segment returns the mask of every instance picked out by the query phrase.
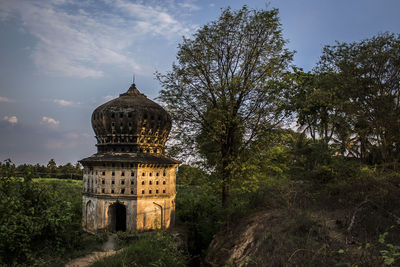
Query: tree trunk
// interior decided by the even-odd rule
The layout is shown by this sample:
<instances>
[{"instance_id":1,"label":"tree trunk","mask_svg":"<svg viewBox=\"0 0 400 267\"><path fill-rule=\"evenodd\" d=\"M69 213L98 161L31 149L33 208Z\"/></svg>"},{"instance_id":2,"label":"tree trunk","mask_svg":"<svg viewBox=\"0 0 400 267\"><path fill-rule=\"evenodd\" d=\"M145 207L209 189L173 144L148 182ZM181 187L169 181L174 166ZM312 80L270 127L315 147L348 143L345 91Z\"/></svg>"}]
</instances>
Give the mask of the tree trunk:
<instances>
[{"instance_id":1,"label":"tree trunk","mask_svg":"<svg viewBox=\"0 0 400 267\"><path fill-rule=\"evenodd\" d=\"M229 180L230 180L229 177L224 177L222 180L222 207L225 208L227 207L228 201L230 195L229 184L230 183Z\"/></svg>"},{"instance_id":2,"label":"tree trunk","mask_svg":"<svg viewBox=\"0 0 400 267\"><path fill-rule=\"evenodd\" d=\"M229 197L229 189L230 179L229 160L230 156L229 153L229 149L226 144L222 145L221 156L222 154L221 163L220 177L221 179L221 194L222 205L224 208L228 206L227 205Z\"/></svg>"},{"instance_id":3,"label":"tree trunk","mask_svg":"<svg viewBox=\"0 0 400 267\"><path fill-rule=\"evenodd\" d=\"M221 182L222 189L221 187L222 206L225 208L228 204L230 193L230 185L232 176L232 172L231 165L235 157L234 152L235 151L234 146L235 146L234 141L234 136L235 126L231 124L227 131L226 138L225 142L222 144L221 149L221 176L222 184Z\"/></svg>"}]
</instances>

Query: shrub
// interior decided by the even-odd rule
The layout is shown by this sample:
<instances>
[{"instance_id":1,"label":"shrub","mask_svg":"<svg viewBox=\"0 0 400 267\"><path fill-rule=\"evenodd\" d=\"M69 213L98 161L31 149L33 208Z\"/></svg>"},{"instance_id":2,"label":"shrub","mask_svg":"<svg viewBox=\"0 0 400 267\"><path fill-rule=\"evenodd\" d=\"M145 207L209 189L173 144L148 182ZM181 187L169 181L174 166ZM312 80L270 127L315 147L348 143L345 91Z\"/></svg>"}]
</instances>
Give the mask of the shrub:
<instances>
[{"instance_id":1,"label":"shrub","mask_svg":"<svg viewBox=\"0 0 400 267\"><path fill-rule=\"evenodd\" d=\"M165 233L158 232L154 232L145 235L141 235L138 239L132 242L130 246L118 253L110 257L105 258L98 261L91 266L96 267L100 267L105 266L109 267L130 266L156 266L163 267L176 266L174 267L186 266L186 258L177 248L171 236Z\"/></svg>"},{"instance_id":2,"label":"shrub","mask_svg":"<svg viewBox=\"0 0 400 267\"><path fill-rule=\"evenodd\" d=\"M201 186L179 185L176 200L176 212L177 224L184 224L188 230L188 251L194 256L201 255L207 247L211 241L213 236L218 229L221 216L220 198L205 184Z\"/></svg>"},{"instance_id":3,"label":"shrub","mask_svg":"<svg viewBox=\"0 0 400 267\"><path fill-rule=\"evenodd\" d=\"M79 257L94 250L100 250L105 239L104 235L93 236L83 232L81 225L81 207L82 203L81 192L81 181L71 183L69 180L43 179L25 180L21 178L0 178L0 265L15 266L55 266L62 265L69 258Z\"/></svg>"},{"instance_id":4,"label":"shrub","mask_svg":"<svg viewBox=\"0 0 400 267\"><path fill-rule=\"evenodd\" d=\"M78 240L76 233L69 230L73 222L74 215L72 205L69 201L64 201L54 192L41 187L36 183L28 181L26 182L9 178L2 178L0 182L0 222L0 262L10 265L26 264L35 262L37 260L35 254L41 251L48 249L54 251L62 251L65 247Z\"/></svg>"}]
</instances>

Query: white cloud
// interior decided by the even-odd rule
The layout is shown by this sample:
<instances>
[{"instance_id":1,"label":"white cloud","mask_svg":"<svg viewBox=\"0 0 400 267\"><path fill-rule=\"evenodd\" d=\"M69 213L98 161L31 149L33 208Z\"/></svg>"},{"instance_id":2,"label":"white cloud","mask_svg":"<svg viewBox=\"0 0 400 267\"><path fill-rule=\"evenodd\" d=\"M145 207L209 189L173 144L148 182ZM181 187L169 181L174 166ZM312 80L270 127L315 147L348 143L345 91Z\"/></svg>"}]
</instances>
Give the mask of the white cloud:
<instances>
[{"instance_id":1,"label":"white cloud","mask_svg":"<svg viewBox=\"0 0 400 267\"><path fill-rule=\"evenodd\" d=\"M130 50L137 40L147 38L149 34L159 36L168 40L178 37L190 31L191 27L179 21L175 15L161 4L155 4L151 0L152 6L145 1L132 2L125 0L104 0L100 4L96 1L66 0L45 0L41 1L21 0L19 1L2 1L0 8L0 20L15 18L19 18L24 29L36 38L37 42L31 51L31 57L36 66L45 72L58 75L81 77L101 77L103 73L103 68L107 65L133 70L137 73L148 74L149 67L139 65L130 55ZM183 4L185 8L196 8L191 4Z\"/></svg>"},{"instance_id":2,"label":"white cloud","mask_svg":"<svg viewBox=\"0 0 400 267\"><path fill-rule=\"evenodd\" d=\"M14 125L18 123L18 118L16 116L12 116L8 117L9 116L5 116L4 115L3 120L7 121L11 124Z\"/></svg>"},{"instance_id":3,"label":"white cloud","mask_svg":"<svg viewBox=\"0 0 400 267\"><path fill-rule=\"evenodd\" d=\"M159 6L157 7L147 6L140 3L135 3L124 0L116 0L112 2L115 4L115 7L132 18L138 19L136 25L139 31L143 34L148 34L159 35L165 37L165 38L176 37L176 33L177 34L181 35L189 32L189 28L188 28L178 21L164 9Z\"/></svg>"},{"instance_id":4,"label":"white cloud","mask_svg":"<svg viewBox=\"0 0 400 267\"><path fill-rule=\"evenodd\" d=\"M195 3L186 2L182 2L184 3L179 3L178 5L183 8L188 9L190 11L196 11L201 9L201 7L197 5L193 4Z\"/></svg>"},{"instance_id":5,"label":"white cloud","mask_svg":"<svg viewBox=\"0 0 400 267\"><path fill-rule=\"evenodd\" d=\"M0 95L0 102L15 102L15 100L5 97L1 97Z\"/></svg>"},{"instance_id":6,"label":"white cloud","mask_svg":"<svg viewBox=\"0 0 400 267\"><path fill-rule=\"evenodd\" d=\"M67 107L72 107L81 105L81 103L80 102L66 101L68 100L59 99L56 99L52 100L52 101L60 106Z\"/></svg>"},{"instance_id":7,"label":"white cloud","mask_svg":"<svg viewBox=\"0 0 400 267\"><path fill-rule=\"evenodd\" d=\"M40 123L44 125L47 125L55 127L59 125L60 123L60 121L58 121L50 117L43 116L41 121Z\"/></svg>"}]
</instances>

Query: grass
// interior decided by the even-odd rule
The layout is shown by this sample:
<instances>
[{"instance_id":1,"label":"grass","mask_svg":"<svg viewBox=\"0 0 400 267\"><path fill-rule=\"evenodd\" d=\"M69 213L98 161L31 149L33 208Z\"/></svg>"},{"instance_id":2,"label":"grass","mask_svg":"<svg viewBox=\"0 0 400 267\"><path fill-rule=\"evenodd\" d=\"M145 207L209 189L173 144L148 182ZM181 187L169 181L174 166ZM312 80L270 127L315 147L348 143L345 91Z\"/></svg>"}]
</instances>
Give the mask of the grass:
<instances>
[{"instance_id":1,"label":"grass","mask_svg":"<svg viewBox=\"0 0 400 267\"><path fill-rule=\"evenodd\" d=\"M36 182L43 184L59 184L61 185L66 184L70 184L78 186L82 186L82 180L68 179L49 178L48 178L34 178L33 181Z\"/></svg>"},{"instance_id":2,"label":"grass","mask_svg":"<svg viewBox=\"0 0 400 267\"><path fill-rule=\"evenodd\" d=\"M91 267L111 267L134 266L151 266L168 267L172 266L177 267L186 266L187 260L186 256L178 249L172 237L168 233L160 232L151 232L135 236L135 240L131 242L129 246L122 248L120 252L112 256L104 258L94 263Z\"/></svg>"}]
</instances>

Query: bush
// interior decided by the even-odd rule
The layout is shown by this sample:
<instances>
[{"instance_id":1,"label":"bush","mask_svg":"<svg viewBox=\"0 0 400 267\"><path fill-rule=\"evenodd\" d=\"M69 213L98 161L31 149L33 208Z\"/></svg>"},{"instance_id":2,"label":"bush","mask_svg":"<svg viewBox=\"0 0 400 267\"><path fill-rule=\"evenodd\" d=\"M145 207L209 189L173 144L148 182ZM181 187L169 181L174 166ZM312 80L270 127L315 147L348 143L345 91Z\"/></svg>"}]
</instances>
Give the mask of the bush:
<instances>
[{"instance_id":1,"label":"bush","mask_svg":"<svg viewBox=\"0 0 400 267\"><path fill-rule=\"evenodd\" d=\"M34 181L14 178L0 178L0 265L15 266L49 266L62 265L69 258L78 257L91 251L100 249L105 236L92 236L83 231L81 225L81 182L71 182L67 180L47 179L34 179Z\"/></svg>"},{"instance_id":2,"label":"bush","mask_svg":"<svg viewBox=\"0 0 400 267\"><path fill-rule=\"evenodd\" d=\"M37 183L14 180L10 178L4 178L0 180L0 214L2 214L0 221L0 262L10 265L33 263L37 260L36 253L49 248L54 251L61 251L78 240L76 233L69 230L73 222L74 215L72 205L69 201L64 201L54 192L41 187Z\"/></svg>"},{"instance_id":3,"label":"bush","mask_svg":"<svg viewBox=\"0 0 400 267\"><path fill-rule=\"evenodd\" d=\"M187 259L177 248L171 236L165 233L157 232L153 232L145 235L138 236L137 240L133 241L129 247L114 255L100 260L94 263L91 267L100 267L105 266L109 267L130 266L155 266L164 267L176 266L174 267L186 266Z\"/></svg>"},{"instance_id":4,"label":"bush","mask_svg":"<svg viewBox=\"0 0 400 267\"><path fill-rule=\"evenodd\" d=\"M221 218L221 205L219 196L215 194L207 184L200 186L179 185L177 189L176 206L176 212L177 224L184 224L188 230L188 250L192 256L197 256L202 255L204 251L208 246L211 241L213 236L218 229Z\"/></svg>"}]
</instances>

